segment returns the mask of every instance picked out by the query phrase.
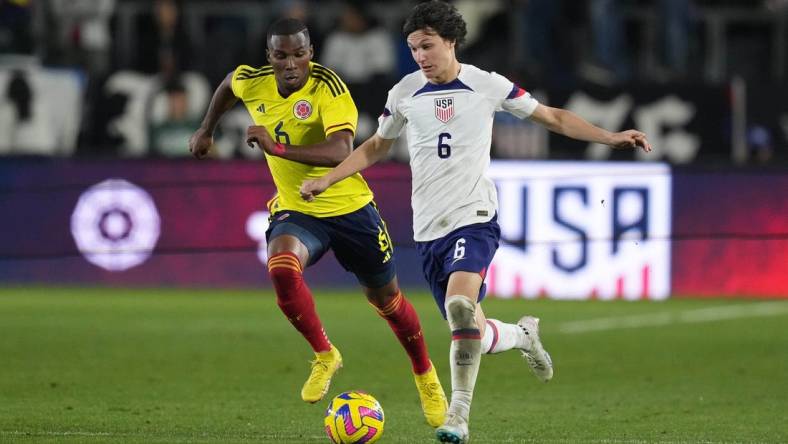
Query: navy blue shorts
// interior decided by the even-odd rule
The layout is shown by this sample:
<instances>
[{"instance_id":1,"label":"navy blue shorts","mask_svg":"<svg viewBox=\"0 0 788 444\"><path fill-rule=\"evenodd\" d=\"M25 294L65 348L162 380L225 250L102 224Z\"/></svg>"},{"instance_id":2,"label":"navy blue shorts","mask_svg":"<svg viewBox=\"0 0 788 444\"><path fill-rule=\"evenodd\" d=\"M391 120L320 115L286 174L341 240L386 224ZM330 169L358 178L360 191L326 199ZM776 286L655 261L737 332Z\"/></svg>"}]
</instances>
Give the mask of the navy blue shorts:
<instances>
[{"instance_id":1,"label":"navy blue shorts","mask_svg":"<svg viewBox=\"0 0 788 444\"><path fill-rule=\"evenodd\" d=\"M393 252L393 247L386 226L373 202L354 212L334 217L319 218L290 210L282 210L270 216L270 224L265 236L269 243L274 238L281 235L291 235L299 239L308 248L309 258L307 266L314 264L331 248L342 267L355 275L361 285L370 288L380 288L389 283L396 275Z\"/></svg>"},{"instance_id":2,"label":"navy blue shorts","mask_svg":"<svg viewBox=\"0 0 788 444\"><path fill-rule=\"evenodd\" d=\"M430 241L416 243L418 251L422 259L424 275L430 285L433 296L445 320L446 314L444 305L449 277L453 272L460 271L479 273L483 279L499 245L500 231L496 215L489 222L474 224L456 229L444 237ZM483 300L486 292L486 285L482 283L477 301Z\"/></svg>"}]
</instances>

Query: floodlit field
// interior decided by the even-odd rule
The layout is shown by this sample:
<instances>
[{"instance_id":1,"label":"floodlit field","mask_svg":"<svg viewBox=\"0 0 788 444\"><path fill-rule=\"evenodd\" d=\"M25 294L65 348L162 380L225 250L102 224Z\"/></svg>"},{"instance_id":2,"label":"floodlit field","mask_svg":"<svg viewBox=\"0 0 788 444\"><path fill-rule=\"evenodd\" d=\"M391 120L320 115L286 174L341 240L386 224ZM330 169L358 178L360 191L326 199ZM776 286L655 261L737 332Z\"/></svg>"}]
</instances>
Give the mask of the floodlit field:
<instances>
[{"instance_id":1,"label":"floodlit field","mask_svg":"<svg viewBox=\"0 0 788 444\"><path fill-rule=\"evenodd\" d=\"M308 406L299 399L300 386L308 373L309 348L279 312L269 292L19 288L0 290L0 442L277 443L328 443L321 424L327 401ZM788 302L712 300L624 303L486 300L484 307L489 316L511 321L527 312L542 317L542 337L556 364L556 376L549 384L538 383L515 352L484 357L471 417L471 435L473 443L646 443L788 442ZM362 389L378 397L387 415L383 443L433 442L432 429L423 421L407 358L386 325L356 290L345 292L316 292L318 308L330 337L344 354L345 366L333 381L331 396L348 389ZM427 293L408 292L421 316L427 340L445 387L450 387L447 359L449 333Z\"/></svg>"}]
</instances>

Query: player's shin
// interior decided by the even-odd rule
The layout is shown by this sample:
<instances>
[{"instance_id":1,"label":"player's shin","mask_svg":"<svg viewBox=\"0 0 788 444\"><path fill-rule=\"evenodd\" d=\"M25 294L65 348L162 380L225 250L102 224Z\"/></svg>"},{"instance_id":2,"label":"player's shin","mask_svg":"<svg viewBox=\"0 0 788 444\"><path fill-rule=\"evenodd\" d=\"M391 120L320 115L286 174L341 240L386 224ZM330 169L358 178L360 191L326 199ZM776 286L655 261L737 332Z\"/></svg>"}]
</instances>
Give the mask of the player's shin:
<instances>
[{"instance_id":1,"label":"player's shin","mask_svg":"<svg viewBox=\"0 0 788 444\"><path fill-rule=\"evenodd\" d=\"M423 374L430 370L431 364L417 313L410 302L404 296L399 290L396 295L390 299L382 306L373 305L380 316L385 319L407 353L411 360L414 374Z\"/></svg>"},{"instance_id":2,"label":"player's shin","mask_svg":"<svg viewBox=\"0 0 788 444\"><path fill-rule=\"evenodd\" d=\"M316 312L312 294L303 279L301 265L296 255L288 252L272 255L268 262L269 273L277 296L277 304L290 322L304 337L309 343L315 352L324 352L330 350L331 346Z\"/></svg>"},{"instance_id":3,"label":"player's shin","mask_svg":"<svg viewBox=\"0 0 788 444\"><path fill-rule=\"evenodd\" d=\"M456 414L467 420L469 413L480 362L481 350L481 338L479 329L476 323L475 311L476 305L468 298L458 295L446 297L445 307L450 328L452 332L452 340L450 348L450 359L452 383L452 391L449 414Z\"/></svg>"}]
</instances>

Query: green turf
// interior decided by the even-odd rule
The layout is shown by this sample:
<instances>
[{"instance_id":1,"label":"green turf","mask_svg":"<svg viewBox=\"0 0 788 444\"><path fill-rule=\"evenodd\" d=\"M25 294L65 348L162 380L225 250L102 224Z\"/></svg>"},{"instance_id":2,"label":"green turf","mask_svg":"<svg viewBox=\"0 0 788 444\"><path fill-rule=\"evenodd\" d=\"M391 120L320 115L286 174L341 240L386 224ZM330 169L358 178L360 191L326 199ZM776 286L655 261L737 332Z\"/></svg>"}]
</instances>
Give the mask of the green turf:
<instances>
[{"instance_id":1,"label":"green turf","mask_svg":"<svg viewBox=\"0 0 788 444\"><path fill-rule=\"evenodd\" d=\"M77 289L11 289L0 290L0 442L279 443L328 443L321 426L326 401L311 406L300 401L299 389L308 371L309 348L279 312L270 292ZM705 322L673 322L685 311L740 304L745 310L763 302L674 300L663 303L516 301L490 300L483 304L488 316L512 321L527 311L542 317L542 337L556 364L556 377L548 385L537 382L514 352L484 357L473 406L471 429L473 443L559 442L564 443L643 443L788 442L788 303L768 303L775 313ZM387 414L383 443L432 442L432 431L422 418L407 359L387 327L356 291L317 294L317 304L330 337L343 351L345 365L332 384L331 395L349 389L362 389L378 397ZM427 340L445 387L451 385L446 364L449 334L427 294L409 292L421 316ZM567 323L577 320L674 313L666 325L575 333L566 332Z\"/></svg>"}]
</instances>

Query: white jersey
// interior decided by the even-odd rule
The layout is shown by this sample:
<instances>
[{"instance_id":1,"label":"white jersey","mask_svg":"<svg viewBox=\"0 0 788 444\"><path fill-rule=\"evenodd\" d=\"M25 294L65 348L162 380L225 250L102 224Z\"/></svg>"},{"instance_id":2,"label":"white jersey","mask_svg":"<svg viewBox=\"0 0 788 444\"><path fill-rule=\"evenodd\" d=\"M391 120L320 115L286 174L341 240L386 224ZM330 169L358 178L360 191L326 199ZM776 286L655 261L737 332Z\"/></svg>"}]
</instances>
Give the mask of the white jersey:
<instances>
[{"instance_id":1,"label":"white jersey","mask_svg":"<svg viewBox=\"0 0 788 444\"><path fill-rule=\"evenodd\" d=\"M493 120L495 111L506 111L520 118L527 118L536 109L538 102L529 94L501 75L484 71L472 65L462 64L458 78L446 84L433 84L419 71L407 75L390 90L385 108L379 119L378 135L386 139L395 139L406 126L412 176L412 200L414 237L416 241L428 241L442 237L458 228L491 220L497 211L497 195L494 183L485 175L489 167Z\"/></svg>"}]
</instances>

